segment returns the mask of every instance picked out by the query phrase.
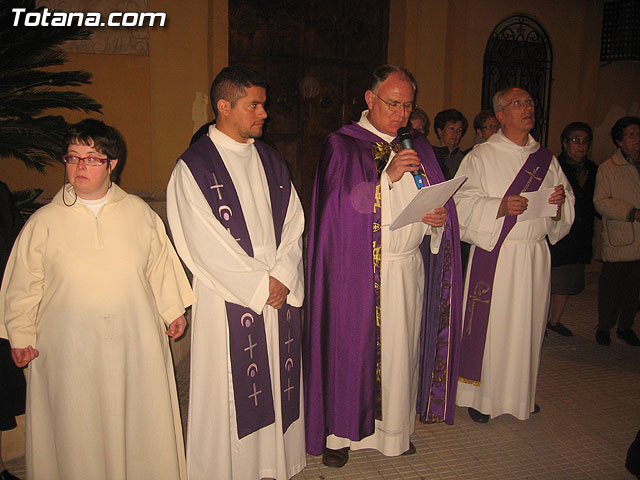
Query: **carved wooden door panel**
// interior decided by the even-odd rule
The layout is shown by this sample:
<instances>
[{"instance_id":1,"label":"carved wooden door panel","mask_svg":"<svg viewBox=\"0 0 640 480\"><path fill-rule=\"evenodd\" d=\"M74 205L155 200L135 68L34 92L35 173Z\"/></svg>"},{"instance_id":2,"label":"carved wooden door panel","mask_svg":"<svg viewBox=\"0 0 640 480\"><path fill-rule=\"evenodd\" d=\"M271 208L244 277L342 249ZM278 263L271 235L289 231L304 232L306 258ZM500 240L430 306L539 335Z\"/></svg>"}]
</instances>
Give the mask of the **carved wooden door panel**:
<instances>
[{"instance_id":1,"label":"carved wooden door panel","mask_svg":"<svg viewBox=\"0 0 640 480\"><path fill-rule=\"evenodd\" d=\"M265 77L269 84L267 111L269 115L264 133L264 140L274 145L289 163L295 185L307 213L309 213L314 173L320 156L324 138L339 127L359 118L361 111L365 109L364 94L371 73L377 66L386 62L389 0L370 0L365 3L342 0L229 0L229 62L249 65Z\"/></svg>"}]
</instances>

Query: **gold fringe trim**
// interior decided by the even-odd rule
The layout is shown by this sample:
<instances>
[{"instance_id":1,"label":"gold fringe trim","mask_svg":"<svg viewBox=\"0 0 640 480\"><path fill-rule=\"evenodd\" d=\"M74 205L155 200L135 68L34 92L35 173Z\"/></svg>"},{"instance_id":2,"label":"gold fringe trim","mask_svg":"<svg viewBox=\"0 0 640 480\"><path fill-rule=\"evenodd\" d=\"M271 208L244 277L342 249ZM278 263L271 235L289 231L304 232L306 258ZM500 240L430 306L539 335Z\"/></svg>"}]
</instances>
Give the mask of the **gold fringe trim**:
<instances>
[{"instance_id":1,"label":"gold fringe trim","mask_svg":"<svg viewBox=\"0 0 640 480\"><path fill-rule=\"evenodd\" d=\"M467 379L459 376L458 379L461 382L473 385L479 387L481 383L477 381Z\"/></svg>"}]
</instances>

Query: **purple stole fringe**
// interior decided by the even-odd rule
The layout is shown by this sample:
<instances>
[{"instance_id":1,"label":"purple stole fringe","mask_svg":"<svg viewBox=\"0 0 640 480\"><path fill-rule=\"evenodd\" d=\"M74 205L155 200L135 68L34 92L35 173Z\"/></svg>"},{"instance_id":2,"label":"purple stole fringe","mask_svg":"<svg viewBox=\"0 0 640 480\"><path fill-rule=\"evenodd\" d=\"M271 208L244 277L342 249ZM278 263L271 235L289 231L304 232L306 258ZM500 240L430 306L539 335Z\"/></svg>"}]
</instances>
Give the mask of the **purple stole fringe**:
<instances>
[{"instance_id":1,"label":"purple stole fringe","mask_svg":"<svg viewBox=\"0 0 640 480\"><path fill-rule=\"evenodd\" d=\"M487 332L496 267L501 247L507 236L517 221L517 216L505 216L503 226L497 242L493 249L489 251L476 247L472 261L463 330L460 363L459 380L476 385L480 385L482 368L482 364ZM546 174L552 159L552 153L544 147L540 146L539 150L529 156L509 187L504 196L517 195L523 192L533 192L538 190Z\"/></svg>"},{"instance_id":2,"label":"purple stole fringe","mask_svg":"<svg viewBox=\"0 0 640 480\"><path fill-rule=\"evenodd\" d=\"M226 302L231 363L238 435L241 438L275 422L275 416L266 337L263 315L241 305ZM211 208L214 215L238 242L245 252L253 258L254 253L239 199L231 178L214 144L208 136L204 136L190 147L181 157L189 168ZM300 347L300 320L299 309L286 304L278 311L280 382L283 428L283 433L299 417L301 356ZM291 192L290 177L285 163L275 151L260 141L254 141L265 171L268 184L277 245L279 246Z\"/></svg>"}]
</instances>

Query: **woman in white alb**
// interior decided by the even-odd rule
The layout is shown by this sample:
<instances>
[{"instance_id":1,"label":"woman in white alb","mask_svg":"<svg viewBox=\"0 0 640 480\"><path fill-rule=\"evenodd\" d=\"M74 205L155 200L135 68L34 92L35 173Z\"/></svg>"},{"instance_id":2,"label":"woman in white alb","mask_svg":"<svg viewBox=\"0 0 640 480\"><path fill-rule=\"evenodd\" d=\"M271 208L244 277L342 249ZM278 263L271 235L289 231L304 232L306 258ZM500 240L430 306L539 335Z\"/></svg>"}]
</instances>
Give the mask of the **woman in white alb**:
<instances>
[{"instance_id":1,"label":"woman in white alb","mask_svg":"<svg viewBox=\"0 0 640 480\"><path fill-rule=\"evenodd\" d=\"M88 119L72 126L64 141L66 153L63 157L68 181L50 203L34 213L18 236L6 268L0 296L0 336L10 338L13 359L18 366L28 365L26 444L27 478L36 480L111 479L186 479L182 432L173 368L167 335L177 339L185 329L184 309L195 300L181 265L167 237L163 223L145 202L110 183L113 170L126 159L126 147L118 131L99 121Z\"/></svg>"}]
</instances>

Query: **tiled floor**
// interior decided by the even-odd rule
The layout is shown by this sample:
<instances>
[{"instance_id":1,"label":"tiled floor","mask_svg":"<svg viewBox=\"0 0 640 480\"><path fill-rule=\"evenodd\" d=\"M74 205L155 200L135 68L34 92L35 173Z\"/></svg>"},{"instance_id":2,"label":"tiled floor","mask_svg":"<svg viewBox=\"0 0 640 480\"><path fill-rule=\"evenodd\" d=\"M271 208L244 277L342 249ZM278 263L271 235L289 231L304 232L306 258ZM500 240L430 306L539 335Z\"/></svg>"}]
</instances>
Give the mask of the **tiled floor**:
<instances>
[{"instance_id":1,"label":"tiled floor","mask_svg":"<svg viewBox=\"0 0 640 480\"><path fill-rule=\"evenodd\" d=\"M573 330L575 336L566 338L550 332L544 344L536 399L542 411L525 422L504 414L485 425L474 423L463 408L457 408L454 426L417 424L412 440L417 448L416 456L387 458L374 451L351 452L349 463L339 470L323 467L320 457L308 457L308 467L294 479L602 479L633 479L624 467L625 452L640 428L640 348L632 348L614 338L610 347L601 347L594 342L597 309L595 275L590 274L590 283L582 294L569 300L563 324Z\"/></svg>"},{"instance_id":2,"label":"tiled floor","mask_svg":"<svg viewBox=\"0 0 640 480\"><path fill-rule=\"evenodd\" d=\"M583 293L570 299L563 323L574 331L575 336L566 338L550 332L543 349L538 385L537 400L542 412L523 422L509 416L502 416L484 425L471 422L465 409L457 408L455 426L418 424L412 439L417 448L417 454L410 457L387 458L374 451L352 452L349 463L341 469L330 469L322 465L320 457L307 457L308 467L294 478L298 480L361 479L633 479L623 466L626 452L640 426L640 348L631 348L614 337L610 347L598 346L594 339L596 319L596 293L595 274L590 274L589 284ZM183 413L185 419L188 378L188 358L176 369ZM19 474L24 472L23 459L8 463L9 468ZM636 331L640 334L640 322L636 321Z\"/></svg>"}]
</instances>

